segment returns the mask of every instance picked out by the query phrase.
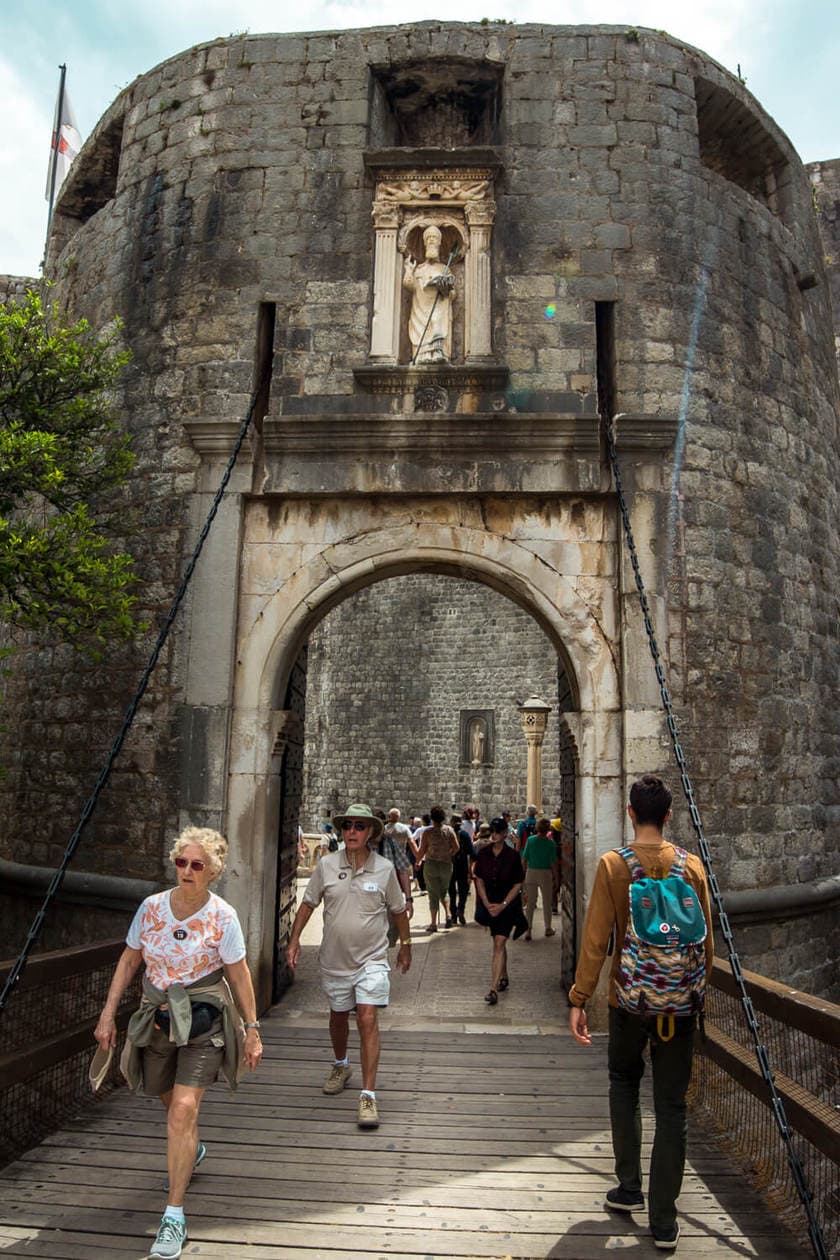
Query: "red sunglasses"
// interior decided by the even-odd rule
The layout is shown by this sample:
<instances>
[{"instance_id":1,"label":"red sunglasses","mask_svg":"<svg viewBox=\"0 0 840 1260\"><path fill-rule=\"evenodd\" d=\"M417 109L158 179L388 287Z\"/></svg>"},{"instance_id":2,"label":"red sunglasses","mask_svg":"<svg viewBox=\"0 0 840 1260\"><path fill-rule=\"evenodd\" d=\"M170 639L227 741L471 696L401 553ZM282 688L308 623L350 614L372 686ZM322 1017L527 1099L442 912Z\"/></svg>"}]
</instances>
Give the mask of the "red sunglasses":
<instances>
[{"instance_id":1,"label":"red sunglasses","mask_svg":"<svg viewBox=\"0 0 840 1260\"><path fill-rule=\"evenodd\" d=\"M189 868L198 872L204 871L206 864L204 861L187 859L179 856L174 859L174 865L179 869L185 869Z\"/></svg>"}]
</instances>

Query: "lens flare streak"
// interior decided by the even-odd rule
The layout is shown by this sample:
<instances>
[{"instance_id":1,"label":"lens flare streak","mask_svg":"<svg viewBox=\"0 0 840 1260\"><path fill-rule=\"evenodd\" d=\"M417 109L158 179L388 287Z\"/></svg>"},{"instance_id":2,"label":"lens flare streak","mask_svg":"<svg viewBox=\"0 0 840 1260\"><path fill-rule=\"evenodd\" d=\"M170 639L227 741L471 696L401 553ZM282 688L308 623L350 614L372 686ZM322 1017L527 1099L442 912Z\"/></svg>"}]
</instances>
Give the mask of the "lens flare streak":
<instances>
[{"instance_id":1,"label":"lens flare streak","mask_svg":"<svg viewBox=\"0 0 840 1260\"><path fill-rule=\"evenodd\" d=\"M693 314L688 344L679 412L672 473L667 528L667 553L666 572L670 571L679 506L679 483L685 448L686 418L691 395L694 366L699 333L705 308L708 288L712 273L712 265L716 248L711 242L707 248L696 290Z\"/></svg>"}]
</instances>

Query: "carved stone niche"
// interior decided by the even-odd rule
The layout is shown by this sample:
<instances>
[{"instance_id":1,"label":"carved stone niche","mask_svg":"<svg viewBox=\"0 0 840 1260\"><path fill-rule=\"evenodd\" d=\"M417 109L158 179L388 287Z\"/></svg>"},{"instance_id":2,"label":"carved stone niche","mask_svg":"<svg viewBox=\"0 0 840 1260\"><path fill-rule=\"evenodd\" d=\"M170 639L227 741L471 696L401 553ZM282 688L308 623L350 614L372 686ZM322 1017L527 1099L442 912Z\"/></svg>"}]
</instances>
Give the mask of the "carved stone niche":
<instances>
[{"instance_id":1,"label":"carved stone niche","mask_svg":"<svg viewBox=\"0 0 840 1260\"><path fill-rule=\"evenodd\" d=\"M459 758L461 766L470 766L475 769L494 765L495 749L495 710L461 710L459 716Z\"/></svg>"},{"instance_id":2,"label":"carved stone niche","mask_svg":"<svg viewBox=\"0 0 840 1260\"><path fill-rule=\"evenodd\" d=\"M471 159L453 166L451 153L437 165L429 151L423 152L423 162L410 166L403 155L400 165L383 164L373 167L374 290L369 365L402 366L418 371L425 367L493 364L491 294L491 238L496 206L493 194L496 163L477 161L478 153L467 150L460 156ZM451 294L442 294L431 317L439 332L435 361L423 362L430 354L427 341L417 339L418 322L415 308L413 346L409 331L412 313L414 269L425 265L432 244L439 252L440 265L446 265L455 282Z\"/></svg>"}]
</instances>

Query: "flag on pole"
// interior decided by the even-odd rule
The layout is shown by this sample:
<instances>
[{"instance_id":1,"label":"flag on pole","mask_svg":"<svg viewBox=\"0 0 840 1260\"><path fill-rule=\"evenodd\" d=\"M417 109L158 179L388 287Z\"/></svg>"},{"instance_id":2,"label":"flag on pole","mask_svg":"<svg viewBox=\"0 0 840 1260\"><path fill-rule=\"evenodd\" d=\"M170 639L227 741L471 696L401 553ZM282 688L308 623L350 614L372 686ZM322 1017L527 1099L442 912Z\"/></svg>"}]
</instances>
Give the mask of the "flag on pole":
<instances>
[{"instance_id":1,"label":"flag on pole","mask_svg":"<svg viewBox=\"0 0 840 1260\"><path fill-rule=\"evenodd\" d=\"M57 102L52 133L50 160L48 170L45 196L48 201L57 194L70 169L71 164L80 151L82 143L75 116L66 90L60 89ZM53 184L53 170L55 166L55 178Z\"/></svg>"}]
</instances>

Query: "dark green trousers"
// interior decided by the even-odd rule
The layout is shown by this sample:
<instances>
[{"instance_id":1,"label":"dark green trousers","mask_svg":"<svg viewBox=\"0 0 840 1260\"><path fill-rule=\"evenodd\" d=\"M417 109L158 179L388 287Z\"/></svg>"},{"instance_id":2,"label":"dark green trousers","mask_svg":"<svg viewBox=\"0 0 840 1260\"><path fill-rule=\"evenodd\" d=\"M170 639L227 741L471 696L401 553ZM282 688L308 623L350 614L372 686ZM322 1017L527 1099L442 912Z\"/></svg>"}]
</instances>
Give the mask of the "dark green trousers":
<instances>
[{"instance_id":1,"label":"dark green trousers","mask_svg":"<svg viewBox=\"0 0 840 1260\"><path fill-rule=\"evenodd\" d=\"M610 1008L608 1058L610 1115L616 1175L622 1188L636 1193L642 1189L641 1154L642 1133L639 1092L644 1066L643 1051L649 1042L652 1069L655 1129L648 1186L648 1213L651 1228L666 1229L676 1221L676 1199L680 1191L685 1163L687 1126L685 1098L691 1075L695 1017L676 1018L674 1038L663 1042L656 1034L656 1021L630 1014L619 1008Z\"/></svg>"}]
</instances>

